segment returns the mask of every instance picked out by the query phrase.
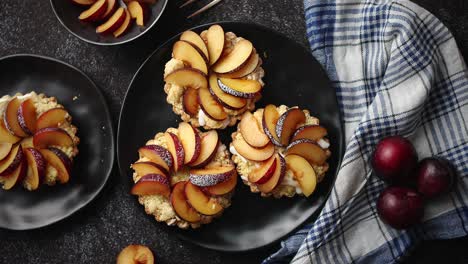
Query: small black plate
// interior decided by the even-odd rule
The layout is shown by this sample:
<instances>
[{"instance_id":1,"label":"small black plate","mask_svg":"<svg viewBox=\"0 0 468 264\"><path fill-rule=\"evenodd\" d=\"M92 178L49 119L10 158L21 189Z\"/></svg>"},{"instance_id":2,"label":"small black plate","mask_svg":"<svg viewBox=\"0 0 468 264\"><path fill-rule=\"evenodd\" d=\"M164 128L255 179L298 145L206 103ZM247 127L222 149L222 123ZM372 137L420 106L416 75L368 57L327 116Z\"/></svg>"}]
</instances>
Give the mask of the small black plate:
<instances>
[{"instance_id":1,"label":"small black plate","mask_svg":"<svg viewBox=\"0 0 468 264\"><path fill-rule=\"evenodd\" d=\"M261 198L259 194L250 193L249 188L240 182L232 201L232 206L225 211L223 216L212 223L196 230L173 230L183 238L201 246L222 251L244 251L260 248L272 243L292 232L307 220L312 221L311 216L318 212L328 196L333 185L343 152L343 136L337 99L326 75L319 64L307 50L288 38L270 29L254 24L231 22L218 23L227 31L233 31L238 35L251 40L264 61L263 66L266 72L265 79L266 86L262 94L263 98L257 104L258 109L270 103L278 105L298 106L310 110L313 115L319 117L323 125L328 129L331 146L332 155L329 161L330 169L324 181L318 186L318 190L308 199L299 197L288 199ZM131 179L130 164L138 158L137 149L156 133L177 125L180 119L172 112L172 108L166 101L166 95L163 90L163 75L165 63L170 59L173 43L178 40L179 34L161 46L145 61L132 80L121 110L117 139L118 159L121 174L130 185ZM229 145L234 127L220 131L224 145ZM198 33L210 26L204 25L192 29Z\"/></svg>"},{"instance_id":2,"label":"small black plate","mask_svg":"<svg viewBox=\"0 0 468 264\"><path fill-rule=\"evenodd\" d=\"M85 11L89 7L85 7L75 4L70 0L50 0L53 11L60 22L68 31L80 39L89 43L100 45L117 45L129 42L139 37L145 33L157 23L165 8L168 0L159 0L154 4L148 6L149 17L145 22L145 26L141 27L139 26L133 21L130 29L120 37L116 38L111 34L103 35L96 33L96 27L105 21L99 23L89 22L83 22L78 19L81 12ZM118 5L119 0L116 0Z\"/></svg>"},{"instance_id":3,"label":"small black plate","mask_svg":"<svg viewBox=\"0 0 468 264\"><path fill-rule=\"evenodd\" d=\"M110 115L104 97L96 86L84 73L72 66L54 59L35 55L14 55L0 59L0 87L1 95L13 95L19 92L24 94L33 91L55 97L69 111L73 118L73 124L79 129L77 134L81 141L78 147L79 153L74 162L70 182L64 185L58 185L51 187L43 185L36 191L30 192L18 186L9 191L0 190L0 227L15 230L24 230L38 228L54 223L67 217L86 205L98 194L105 184L111 171L114 160L114 135Z\"/></svg>"}]
</instances>

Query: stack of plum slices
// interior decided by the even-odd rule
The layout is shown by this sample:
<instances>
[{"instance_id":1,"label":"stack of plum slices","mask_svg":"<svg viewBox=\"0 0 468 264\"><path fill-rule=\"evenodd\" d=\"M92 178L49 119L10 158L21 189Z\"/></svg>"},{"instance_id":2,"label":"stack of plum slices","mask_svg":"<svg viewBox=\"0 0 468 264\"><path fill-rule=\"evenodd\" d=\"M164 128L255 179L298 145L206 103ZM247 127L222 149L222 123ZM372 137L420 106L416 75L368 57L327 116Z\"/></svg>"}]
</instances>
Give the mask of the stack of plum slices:
<instances>
[{"instance_id":1,"label":"stack of plum slices","mask_svg":"<svg viewBox=\"0 0 468 264\"><path fill-rule=\"evenodd\" d=\"M177 129L169 128L166 132L158 134L144 146L138 150L140 158L132 167L134 171L133 177L135 184L130 193L139 196L139 200L145 207L147 213L155 215L157 221L164 221L171 225L176 225L182 228L195 227L211 222L214 216L220 216L225 208L230 205L230 197L237 183L237 174L226 147L221 143L216 131L201 132L186 122L182 122Z\"/></svg>"},{"instance_id":2,"label":"stack of plum slices","mask_svg":"<svg viewBox=\"0 0 468 264\"><path fill-rule=\"evenodd\" d=\"M0 182L5 190L10 190L15 186L21 184L30 191L38 189L41 183L52 185L57 181L63 184L69 182L73 159L78 153L77 147L79 139L76 135L76 128L71 123L71 117L65 109L56 102L55 98L47 98L43 95L38 95L33 92L24 96L20 95L13 97L6 96L0 99L1 110L0 131Z\"/></svg>"},{"instance_id":3,"label":"stack of plum slices","mask_svg":"<svg viewBox=\"0 0 468 264\"><path fill-rule=\"evenodd\" d=\"M253 45L249 40L238 37L232 32L225 33L222 27L218 25L213 25L208 30L203 31L200 35L192 31L187 31L182 34L179 40L173 46L172 58L165 66L165 90L168 95L167 101L173 105L174 112L182 116L183 120L191 123L196 127L202 126L207 129L220 128L235 124L243 112L254 109L254 103L259 100L263 84L261 80L264 74L261 64L262 62Z\"/></svg>"},{"instance_id":4,"label":"stack of plum slices","mask_svg":"<svg viewBox=\"0 0 468 264\"><path fill-rule=\"evenodd\" d=\"M302 110L297 107L289 108L285 106L277 107L269 104L265 109L259 109L253 114L249 112L244 113L236 131L232 135L231 151L239 173L246 184L250 186L253 192L260 192L264 196L272 195L276 197L289 196L301 193L308 197L314 192L317 182L321 180L328 169L327 159L330 155L328 139L323 138L327 135L327 130L318 124L318 119L311 117L307 110ZM299 188L286 188L290 186Z\"/></svg>"}]
</instances>

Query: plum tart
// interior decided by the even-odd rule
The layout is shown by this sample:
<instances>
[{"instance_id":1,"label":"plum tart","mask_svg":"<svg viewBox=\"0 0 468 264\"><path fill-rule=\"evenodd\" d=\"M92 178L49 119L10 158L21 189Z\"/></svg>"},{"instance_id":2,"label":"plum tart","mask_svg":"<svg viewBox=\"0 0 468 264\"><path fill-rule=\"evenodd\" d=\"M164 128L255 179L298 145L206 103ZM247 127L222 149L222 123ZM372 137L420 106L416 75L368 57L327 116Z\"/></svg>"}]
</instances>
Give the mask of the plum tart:
<instances>
[{"instance_id":1,"label":"plum tart","mask_svg":"<svg viewBox=\"0 0 468 264\"><path fill-rule=\"evenodd\" d=\"M138 196L139 203L143 205L147 214L153 215L157 221L166 223L171 226L175 225L183 229L199 227L203 224L208 224L215 218L220 216L226 208L230 206L232 194L237 183L237 173L226 146L220 140L216 130L202 132L186 122L181 122L177 128L169 128L164 132L158 133L142 147L138 150L140 158L130 166L134 170L133 177L134 184L130 193Z\"/></svg>"},{"instance_id":2,"label":"plum tart","mask_svg":"<svg viewBox=\"0 0 468 264\"><path fill-rule=\"evenodd\" d=\"M165 85L164 90L167 95L167 102L173 106L173 111L181 116L182 120L190 123L195 127L203 127L207 129L222 129L228 126L234 126L240 118L244 112L254 110L256 101L261 98L261 94L264 84L262 80L264 73L262 66L262 60L253 45L249 40L237 36L232 32L225 32L221 26L214 25L199 34L192 31L186 31L182 33L180 39L173 45L172 58L165 65L164 77Z\"/></svg>"},{"instance_id":3,"label":"plum tart","mask_svg":"<svg viewBox=\"0 0 468 264\"><path fill-rule=\"evenodd\" d=\"M308 197L315 191L317 183L322 181L329 167L327 160L331 153L329 149L329 142L326 129L319 125L319 119L311 116L308 110L302 110L297 107L267 105L264 109L258 109L254 113L248 112L244 113L237 127L237 131L232 134L232 142L229 150L233 154L232 159L237 166L237 171L245 184L249 186L252 192L260 192L262 196L271 196L278 198L284 196L291 197L297 194Z\"/></svg>"},{"instance_id":4,"label":"plum tart","mask_svg":"<svg viewBox=\"0 0 468 264\"><path fill-rule=\"evenodd\" d=\"M29 191L37 190L41 184L54 185L58 182L62 184L67 183L71 176L71 169L74 157L78 154L78 145L80 140L76 135L77 129L72 123L72 118L65 108L57 102L56 98L30 92L24 95L18 93L13 96L6 95L0 98L0 182L5 190L9 190L20 184Z\"/></svg>"}]
</instances>

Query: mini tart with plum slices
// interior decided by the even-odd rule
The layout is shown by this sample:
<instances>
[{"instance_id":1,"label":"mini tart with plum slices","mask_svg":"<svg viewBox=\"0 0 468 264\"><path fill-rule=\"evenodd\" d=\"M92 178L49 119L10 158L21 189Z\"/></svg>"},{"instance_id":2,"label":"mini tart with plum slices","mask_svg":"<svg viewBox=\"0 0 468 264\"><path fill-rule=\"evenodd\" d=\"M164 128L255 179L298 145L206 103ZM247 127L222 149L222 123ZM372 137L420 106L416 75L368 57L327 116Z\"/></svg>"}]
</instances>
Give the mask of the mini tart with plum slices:
<instances>
[{"instance_id":1,"label":"mini tart with plum slices","mask_svg":"<svg viewBox=\"0 0 468 264\"><path fill-rule=\"evenodd\" d=\"M30 92L24 95L18 93L13 96L6 95L0 98L0 181L4 190L9 190L18 185L22 186L31 192L38 189L41 184L54 185L58 182L64 184L69 181L74 157L78 154L78 146L80 139L76 136L77 128L71 124L72 118L65 108L57 102L56 98Z\"/></svg>"},{"instance_id":2,"label":"mini tart with plum slices","mask_svg":"<svg viewBox=\"0 0 468 264\"><path fill-rule=\"evenodd\" d=\"M182 229L197 228L204 224L208 224L215 218L220 216L231 203L231 197L237 183L237 173L226 146L222 144L216 130L201 132L186 122L180 122L178 128L168 128L164 133L158 133L142 147L138 150L140 158L130 166L134 170L133 177L134 185L131 190L131 194L138 196L139 203L143 205L147 214L154 216L157 221L166 223L171 226L175 225Z\"/></svg>"},{"instance_id":3,"label":"mini tart with plum slices","mask_svg":"<svg viewBox=\"0 0 468 264\"><path fill-rule=\"evenodd\" d=\"M263 197L271 196L278 198L284 196L291 197L297 194L308 197L315 191L317 183L322 181L329 167L327 160L331 154L329 141L326 137L328 131L319 124L319 120L311 115L308 110L302 110L297 107L267 105L264 109L258 109L254 113L248 112L244 113L236 131L232 135L232 142L229 150L233 154L232 159L237 166L237 171L244 183L249 186L252 192L260 192Z\"/></svg>"},{"instance_id":4,"label":"mini tart with plum slices","mask_svg":"<svg viewBox=\"0 0 468 264\"><path fill-rule=\"evenodd\" d=\"M195 127L203 127L207 129L221 129L235 125L244 112L255 110L255 102L261 98L261 94L264 84L262 80L264 73L262 66L262 60L250 41L241 37L237 37L233 32L225 32L221 26L214 25L199 34L192 31L184 31L179 40L173 45L172 58L165 65L164 77L165 85L164 90L167 95L166 101L173 106L173 111L181 117L183 121L191 123Z\"/></svg>"}]
</instances>

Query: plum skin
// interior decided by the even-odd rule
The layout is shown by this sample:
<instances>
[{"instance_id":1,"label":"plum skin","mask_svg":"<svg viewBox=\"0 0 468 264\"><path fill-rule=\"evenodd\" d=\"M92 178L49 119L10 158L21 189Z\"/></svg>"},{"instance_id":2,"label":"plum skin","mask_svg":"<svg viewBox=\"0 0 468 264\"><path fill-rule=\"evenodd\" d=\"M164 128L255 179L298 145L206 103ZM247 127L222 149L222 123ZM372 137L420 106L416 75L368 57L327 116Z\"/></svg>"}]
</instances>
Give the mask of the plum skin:
<instances>
[{"instance_id":1,"label":"plum skin","mask_svg":"<svg viewBox=\"0 0 468 264\"><path fill-rule=\"evenodd\" d=\"M435 157L429 157L431 158L426 158L420 161L418 165L417 178L417 185L418 191L426 197L431 198L449 192L454 183L455 177L455 171L454 169L447 160Z\"/></svg>"},{"instance_id":2,"label":"plum skin","mask_svg":"<svg viewBox=\"0 0 468 264\"><path fill-rule=\"evenodd\" d=\"M390 183L406 185L411 185L415 180L414 173L417 167L418 156L414 147L410 141L401 136L390 136L379 141L372 155L371 162L372 167L377 176Z\"/></svg>"},{"instance_id":3,"label":"plum skin","mask_svg":"<svg viewBox=\"0 0 468 264\"><path fill-rule=\"evenodd\" d=\"M381 220L395 229L405 229L412 226L417 223L420 222L424 214L424 202L422 196L417 192L412 189L405 187L387 187L380 195L377 202L377 211Z\"/></svg>"}]
</instances>

